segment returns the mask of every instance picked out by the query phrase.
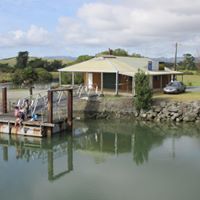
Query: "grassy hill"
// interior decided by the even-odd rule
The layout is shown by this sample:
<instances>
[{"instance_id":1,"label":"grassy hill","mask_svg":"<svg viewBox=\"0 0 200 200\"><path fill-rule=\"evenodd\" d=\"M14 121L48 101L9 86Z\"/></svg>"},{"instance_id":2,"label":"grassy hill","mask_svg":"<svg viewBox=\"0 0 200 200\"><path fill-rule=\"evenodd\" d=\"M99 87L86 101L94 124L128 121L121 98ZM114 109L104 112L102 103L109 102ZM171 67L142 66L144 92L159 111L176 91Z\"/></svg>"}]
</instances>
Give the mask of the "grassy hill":
<instances>
[{"instance_id":1,"label":"grassy hill","mask_svg":"<svg viewBox=\"0 0 200 200\"><path fill-rule=\"evenodd\" d=\"M10 58L0 59L0 63L3 64L8 64L13 67L14 66L16 65L16 57L12 57ZM72 62L72 61L66 58L61 58L63 59L59 58L57 59L55 58L43 58L41 59L46 60L50 62L53 62L54 60L58 60L62 61L63 64L67 64L71 62ZM33 60L37 58L40 58L38 57L29 57L29 61Z\"/></svg>"}]
</instances>

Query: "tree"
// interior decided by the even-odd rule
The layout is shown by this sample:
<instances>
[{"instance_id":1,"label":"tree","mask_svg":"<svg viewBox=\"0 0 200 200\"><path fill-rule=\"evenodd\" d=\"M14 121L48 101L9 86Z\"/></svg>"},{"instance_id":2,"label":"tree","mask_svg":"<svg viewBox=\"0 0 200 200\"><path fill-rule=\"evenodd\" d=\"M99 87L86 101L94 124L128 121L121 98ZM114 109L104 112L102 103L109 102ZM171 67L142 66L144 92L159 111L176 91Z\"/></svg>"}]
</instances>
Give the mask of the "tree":
<instances>
[{"instance_id":1,"label":"tree","mask_svg":"<svg viewBox=\"0 0 200 200\"><path fill-rule=\"evenodd\" d=\"M17 58L16 68L21 69L23 69L27 67L27 66L29 55L28 51L23 51L25 52L19 52L17 57L16 60Z\"/></svg>"},{"instance_id":2,"label":"tree","mask_svg":"<svg viewBox=\"0 0 200 200\"><path fill-rule=\"evenodd\" d=\"M195 59L191 54L188 53L183 55L184 57L183 64L182 62L183 69L188 70L196 70L197 68L196 69Z\"/></svg>"},{"instance_id":3,"label":"tree","mask_svg":"<svg viewBox=\"0 0 200 200\"><path fill-rule=\"evenodd\" d=\"M136 96L134 100L134 104L135 104L137 110L140 111L141 109L145 109L145 110L150 108L152 101L152 91L149 84L149 76L144 73L145 72L139 71L135 74L135 88Z\"/></svg>"},{"instance_id":4,"label":"tree","mask_svg":"<svg viewBox=\"0 0 200 200\"><path fill-rule=\"evenodd\" d=\"M109 51L104 51L96 55L111 55L109 54L116 56L129 56L128 52L126 50L119 48L113 50L111 49L107 50Z\"/></svg>"},{"instance_id":5,"label":"tree","mask_svg":"<svg viewBox=\"0 0 200 200\"><path fill-rule=\"evenodd\" d=\"M89 60L92 58L93 58L93 56L87 55L82 55L78 57L75 62L77 62L77 63Z\"/></svg>"},{"instance_id":6,"label":"tree","mask_svg":"<svg viewBox=\"0 0 200 200\"><path fill-rule=\"evenodd\" d=\"M37 75L37 82L43 83L47 83L51 81L52 81L52 77L51 73L50 73L46 70L42 68L36 68L35 71Z\"/></svg>"},{"instance_id":7,"label":"tree","mask_svg":"<svg viewBox=\"0 0 200 200\"><path fill-rule=\"evenodd\" d=\"M140 54L136 53L132 53L131 56L132 57L138 58L142 58L144 57Z\"/></svg>"},{"instance_id":8,"label":"tree","mask_svg":"<svg viewBox=\"0 0 200 200\"><path fill-rule=\"evenodd\" d=\"M13 66L12 68L8 63L3 64L5 63L0 63L0 72L10 73L11 71L11 74L14 70Z\"/></svg>"},{"instance_id":9,"label":"tree","mask_svg":"<svg viewBox=\"0 0 200 200\"><path fill-rule=\"evenodd\" d=\"M116 48L113 52L113 55L118 56L129 56L128 52L126 50L119 48L117 50Z\"/></svg>"},{"instance_id":10,"label":"tree","mask_svg":"<svg viewBox=\"0 0 200 200\"><path fill-rule=\"evenodd\" d=\"M61 60L55 60L51 62L47 62L44 67L47 71L56 71L61 68L65 67L65 65L63 65Z\"/></svg>"},{"instance_id":11,"label":"tree","mask_svg":"<svg viewBox=\"0 0 200 200\"><path fill-rule=\"evenodd\" d=\"M47 61L40 58L36 58L32 60L31 59L28 63L28 66L34 68L44 68L45 64L46 66Z\"/></svg>"},{"instance_id":12,"label":"tree","mask_svg":"<svg viewBox=\"0 0 200 200\"><path fill-rule=\"evenodd\" d=\"M25 69L16 69L12 76L12 80L14 84L19 85L29 86L33 85L33 84L38 78L37 74L34 69L30 67L26 67Z\"/></svg>"}]
</instances>

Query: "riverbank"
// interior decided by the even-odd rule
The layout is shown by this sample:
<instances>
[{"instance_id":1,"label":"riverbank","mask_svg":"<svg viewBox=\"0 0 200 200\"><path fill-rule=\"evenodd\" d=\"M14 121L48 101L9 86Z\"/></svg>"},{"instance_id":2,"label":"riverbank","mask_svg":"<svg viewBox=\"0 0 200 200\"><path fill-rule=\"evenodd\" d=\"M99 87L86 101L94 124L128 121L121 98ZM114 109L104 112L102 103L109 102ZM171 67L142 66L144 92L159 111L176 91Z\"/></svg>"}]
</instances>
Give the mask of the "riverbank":
<instances>
[{"instance_id":1,"label":"riverbank","mask_svg":"<svg viewBox=\"0 0 200 200\"><path fill-rule=\"evenodd\" d=\"M89 100L74 98L74 118L77 119L130 119L142 121L159 122L193 122L200 123L200 100L188 101L181 101L180 98L177 100L166 98L154 98L152 107L150 110L146 111L137 112L134 106L133 99L131 96L103 96L105 97L91 98ZM20 98L29 96L29 89L18 89L16 90L8 90L8 101L9 108L12 103L17 102ZM46 90L34 89L33 93L36 94L40 92L46 93ZM1 94L0 96L0 105L1 103Z\"/></svg>"},{"instance_id":2,"label":"riverbank","mask_svg":"<svg viewBox=\"0 0 200 200\"><path fill-rule=\"evenodd\" d=\"M166 101L154 100L153 104L151 109L147 111L141 110L143 111L138 112L134 107L133 99L130 97L102 97L104 98L85 100L79 100L74 102L74 115L76 119L125 119L132 119L145 121L164 122L193 122L200 123L200 101L196 100L196 101L183 102L179 101Z\"/></svg>"}]
</instances>

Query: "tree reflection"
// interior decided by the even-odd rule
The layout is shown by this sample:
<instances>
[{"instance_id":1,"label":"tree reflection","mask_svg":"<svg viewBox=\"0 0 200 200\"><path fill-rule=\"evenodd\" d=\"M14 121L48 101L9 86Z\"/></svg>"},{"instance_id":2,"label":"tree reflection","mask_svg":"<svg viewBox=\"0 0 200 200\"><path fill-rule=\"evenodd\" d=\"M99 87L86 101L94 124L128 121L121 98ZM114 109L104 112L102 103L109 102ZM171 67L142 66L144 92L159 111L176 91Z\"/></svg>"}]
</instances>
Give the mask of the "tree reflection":
<instances>
[{"instance_id":1,"label":"tree reflection","mask_svg":"<svg viewBox=\"0 0 200 200\"><path fill-rule=\"evenodd\" d=\"M148 160L150 150L156 145L161 145L164 139L164 136L159 135L158 132L155 131L157 130L151 129L148 127L137 125L136 124L133 138L134 136L133 143L133 158L136 164L138 165L142 164Z\"/></svg>"}]
</instances>

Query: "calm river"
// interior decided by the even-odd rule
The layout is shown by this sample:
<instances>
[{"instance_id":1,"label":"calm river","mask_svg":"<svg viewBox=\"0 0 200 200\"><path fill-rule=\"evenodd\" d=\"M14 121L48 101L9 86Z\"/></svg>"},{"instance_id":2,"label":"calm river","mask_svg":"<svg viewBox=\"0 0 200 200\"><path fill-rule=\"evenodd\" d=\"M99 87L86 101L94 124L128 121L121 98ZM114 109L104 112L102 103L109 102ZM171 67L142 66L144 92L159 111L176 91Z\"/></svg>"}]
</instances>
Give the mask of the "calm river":
<instances>
[{"instance_id":1,"label":"calm river","mask_svg":"<svg viewBox=\"0 0 200 200\"><path fill-rule=\"evenodd\" d=\"M169 125L141 124L124 121L87 121L85 122L75 122L73 130L74 136L59 135L51 139L30 138L10 136L1 134L0 137L0 200L200 200L200 127L196 125Z\"/></svg>"}]
</instances>

